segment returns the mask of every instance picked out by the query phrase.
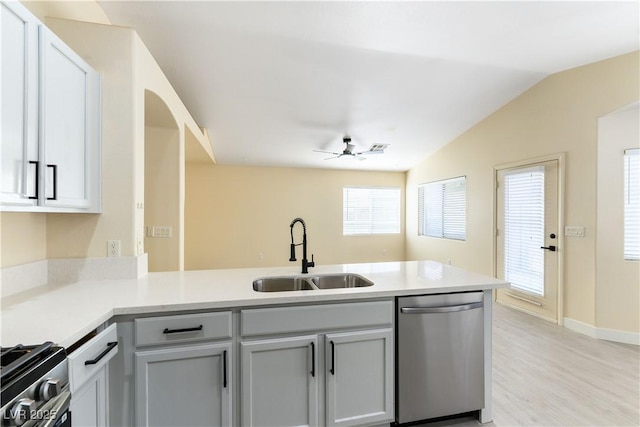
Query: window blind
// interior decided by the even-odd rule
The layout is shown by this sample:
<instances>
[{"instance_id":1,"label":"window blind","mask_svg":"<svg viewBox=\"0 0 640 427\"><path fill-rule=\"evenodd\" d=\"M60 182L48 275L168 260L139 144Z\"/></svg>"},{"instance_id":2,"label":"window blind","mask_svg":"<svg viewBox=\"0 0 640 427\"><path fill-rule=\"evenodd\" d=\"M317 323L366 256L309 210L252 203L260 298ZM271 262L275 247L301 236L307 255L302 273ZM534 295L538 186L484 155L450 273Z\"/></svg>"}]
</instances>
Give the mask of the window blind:
<instances>
[{"instance_id":1,"label":"window blind","mask_svg":"<svg viewBox=\"0 0 640 427\"><path fill-rule=\"evenodd\" d=\"M544 251L540 249L544 244L544 215L545 211L544 176L544 167L534 167L525 170L521 169L512 173L507 173L504 178L504 258L505 279L510 282L513 288L538 295L544 296Z\"/></svg>"},{"instance_id":2,"label":"window blind","mask_svg":"<svg viewBox=\"0 0 640 427\"><path fill-rule=\"evenodd\" d=\"M383 234L400 234L400 214L401 192L400 188L390 187L343 187L343 235Z\"/></svg>"},{"instance_id":3,"label":"window blind","mask_svg":"<svg viewBox=\"0 0 640 427\"><path fill-rule=\"evenodd\" d=\"M640 260L640 149L631 149L625 150L624 163L624 258L627 260Z\"/></svg>"},{"instance_id":4,"label":"window blind","mask_svg":"<svg viewBox=\"0 0 640 427\"><path fill-rule=\"evenodd\" d=\"M418 202L419 208L419 235L422 235L460 240L466 240L466 177L459 177L425 184L419 186Z\"/></svg>"}]
</instances>

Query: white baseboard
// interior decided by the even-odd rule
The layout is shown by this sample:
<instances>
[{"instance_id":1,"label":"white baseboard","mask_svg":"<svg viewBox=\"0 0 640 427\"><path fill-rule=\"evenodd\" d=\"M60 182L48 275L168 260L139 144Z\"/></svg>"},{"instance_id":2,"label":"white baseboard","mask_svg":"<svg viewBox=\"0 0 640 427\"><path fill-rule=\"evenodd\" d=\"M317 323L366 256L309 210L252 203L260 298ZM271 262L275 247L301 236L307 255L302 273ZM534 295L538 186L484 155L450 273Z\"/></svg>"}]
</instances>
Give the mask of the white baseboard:
<instances>
[{"instance_id":1,"label":"white baseboard","mask_svg":"<svg viewBox=\"0 0 640 427\"><path fill-rule=\"evenodd\" d=\"M564 326L569 329L583 334L593 338L635 345L640 345L640 333L601 328L596 327L570 318L564 317Z\"/></svg>"},{"instance_id":2,"label":"white baseboard","mask_svg":"<svg viewBox=\"0 0 640 427\"><path fill-rule=\"evenodd\" d=\"M136 279L145 276L148 272L148 254L132 257L77 258L63 259L50 259L1 269L1 281L0 294L2 298L45 285L56 285L74 283L79 281L98 280Z\"/></svg>"}]
</instances>

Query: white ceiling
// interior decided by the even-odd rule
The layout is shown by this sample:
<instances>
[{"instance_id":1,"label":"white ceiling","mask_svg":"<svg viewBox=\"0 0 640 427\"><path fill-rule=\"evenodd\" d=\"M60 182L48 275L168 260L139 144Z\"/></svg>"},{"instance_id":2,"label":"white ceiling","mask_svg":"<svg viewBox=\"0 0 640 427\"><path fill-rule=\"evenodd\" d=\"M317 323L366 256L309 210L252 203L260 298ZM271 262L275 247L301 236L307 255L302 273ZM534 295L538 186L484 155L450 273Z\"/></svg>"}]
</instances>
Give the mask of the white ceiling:
<instances>
[{"instance_id":1,"label":"white ceiling","mask_svg":"<svg viewBox=\"0 0 640 427\"><path fill-rule=\"evenodd\" d=\"M518 2L514 1L480 2L429 1L395 2L331 1L327 2L157 1L98 1L113 24L135 28L198 123L210 131L216 160L221 164L315 167L405 171L550 74L639 49L639 0L627 2ZM326 156L311 150L341 151L343 134L351 135L360 152L374 143L390 144L385 153L360 161L352 159L323 160Z\"/></svg>"}]
</instances>

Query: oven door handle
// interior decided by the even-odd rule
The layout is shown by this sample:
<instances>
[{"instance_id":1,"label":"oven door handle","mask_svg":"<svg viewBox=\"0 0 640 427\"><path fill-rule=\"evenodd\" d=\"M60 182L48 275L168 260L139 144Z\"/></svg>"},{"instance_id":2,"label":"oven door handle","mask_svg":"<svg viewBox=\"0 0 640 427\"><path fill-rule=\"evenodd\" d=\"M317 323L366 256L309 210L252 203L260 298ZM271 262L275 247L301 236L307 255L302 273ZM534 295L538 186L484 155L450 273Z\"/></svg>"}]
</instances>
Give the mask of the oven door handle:
<instances>
[{"instance_id":1,"label":"oven door handle","mask_svg":"<svg viewBox=\"0 0 640 427\"><path fill-rule=\"evenodd\" d=\"M43 415L42 422L37 424L38 427L53 427L59 420L63 416L69 416L67 410L70 405L71 397L70 391L66 390L48 402L41 408L37 410Z\"/></svg>"}]
</instances>

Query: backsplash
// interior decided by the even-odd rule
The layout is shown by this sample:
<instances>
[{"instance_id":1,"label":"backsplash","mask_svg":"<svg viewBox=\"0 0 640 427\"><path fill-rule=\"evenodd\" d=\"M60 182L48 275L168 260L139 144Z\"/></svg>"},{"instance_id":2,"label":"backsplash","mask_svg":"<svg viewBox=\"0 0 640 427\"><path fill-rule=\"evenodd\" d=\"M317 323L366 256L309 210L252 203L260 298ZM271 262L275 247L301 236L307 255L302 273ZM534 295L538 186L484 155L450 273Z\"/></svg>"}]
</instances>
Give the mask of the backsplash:
<instances>
[{"instance_id":1,"label":"backsplash","mask_svg":"<svg viewBox=\"0 0 640 427\"><path fill-rule=\"evenodd\" d=\"M1 281L0 294L2 298L45 285L57 285L66 284L89 280L106 280L135 279L145 276L148 271L148 257L146 253L136 257L73 258L67 259L56 259L44 260L26 264L4 268L0 272Z\"/></svg>"}]
</instances>

